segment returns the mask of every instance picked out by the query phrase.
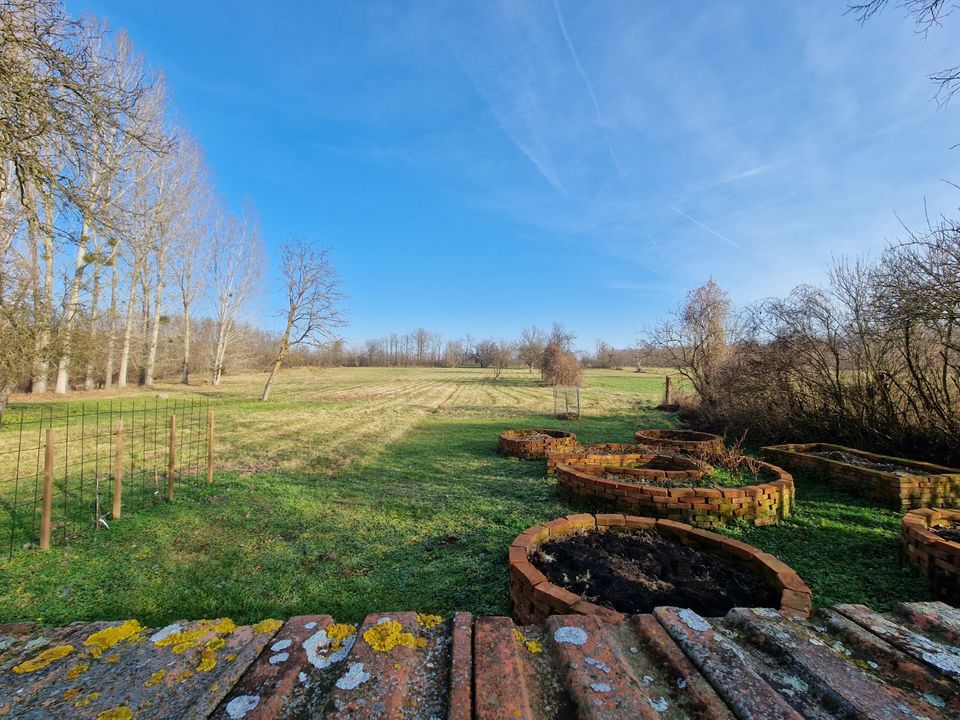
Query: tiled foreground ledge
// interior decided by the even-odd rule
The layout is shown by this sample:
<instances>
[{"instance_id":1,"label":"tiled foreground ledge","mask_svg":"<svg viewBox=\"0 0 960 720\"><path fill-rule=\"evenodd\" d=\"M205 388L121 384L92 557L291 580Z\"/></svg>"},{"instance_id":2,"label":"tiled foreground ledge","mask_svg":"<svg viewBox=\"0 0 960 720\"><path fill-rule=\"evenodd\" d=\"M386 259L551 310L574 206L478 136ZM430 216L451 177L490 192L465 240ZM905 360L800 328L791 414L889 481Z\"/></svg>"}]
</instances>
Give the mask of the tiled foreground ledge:
<instances>
[{"instance_id":1,"label":"tiled foreground ledge","mask_svg":"<svg viewBox=\"0 0 960 720\"><path fill-rule=\"evenodd\" d=\"M540 622L553 614L593 615L612 622L623 621L620 613L592 603L550 582L529 560L530 553L542 543L578 532L604 532L608 530L650 530L694 548L716 554L755 572L780 594L780 610L792 615L807 616L812 608L811 591L793 570L773 556L745 543L674 521L617 514L576 514L529 528L516 538L509 549L510 594L514 617L523 624Z\"/></svg>"},{"instance_id":2,"label":"tiled foreground ledge","mask_svg":"<svg viewBox=\"0 0 960 720\"><path fill-rule=\"evenodd\" d=\"M434 619L407 613L369 615L357 630L320 614L232 629L223 621L202 626L195 622L179 622L179 637L166 630L145 630L129 636L129 623L77 624L54 630L25 626L0 626L0 717L127 720L134 718L245 720L295 718L406 720L525 720L701 718L773 720L832 717L945 719L960 717L960 611L936 602L902 605L895 616L879 615L862 606L840 606L822 611L811 621L794 620L769 609L736 609L721 619L706 619L683 609L664 608L609 624L590 616L553 616L543 625L518 628L505 617L474 618L464 612L433 626Z\"/></svg>"},{"instance_id":3,"label":"tiled foreground ledge","mask_svg":"<svg viewBox=\"0 0 960 720\"><path fill-rule=\"evenodd\" d=\"M946 540L931 532L930 528L950 522L960 522L960 511L940 508L922 508L907 513L902 520L901 537L901 546L906 558L931 580L938 597L954 605L960 604L960 543Z\"/></svg>"},{"instance_id":4,"label":"tiled foreground ledge","mask_svg":"<svg viewBox=\"0 0 960 720\"><path fill-rule=\"evenodd\" d=\"M656 484L644 484L640 482L621 482L601 477L602 466L596 467L597 472L585 464L559 465L555 472L559 493L563 498L589 503L620 512L646 514L693 524L699 527L718 527L738 521L745 521L758 526L775 524L791 514L794 504L795 490L792 476L784 470L768 463L756 461L762 472L773 478L768 482L736 488L680 487L666 488ZM693 479L704 476L702 471L686 474ZM609 467L609 458L604 458L604 463Z\"/></svg>"}]
</instances>

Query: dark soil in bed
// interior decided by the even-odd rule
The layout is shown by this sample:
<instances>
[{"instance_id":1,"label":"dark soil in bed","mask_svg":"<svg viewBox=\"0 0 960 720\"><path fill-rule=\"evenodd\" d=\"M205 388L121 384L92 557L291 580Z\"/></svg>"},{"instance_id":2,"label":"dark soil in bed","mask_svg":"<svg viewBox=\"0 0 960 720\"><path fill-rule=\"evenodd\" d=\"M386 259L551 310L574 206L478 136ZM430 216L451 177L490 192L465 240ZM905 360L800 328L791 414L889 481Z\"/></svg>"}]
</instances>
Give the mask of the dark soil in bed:
<instances>
[{"instance_id":1,"label":"dark soil in bed","mask_svg":"<svg viewBox=\"0 0 960 720\"><path fill-rule=\"evenodd\" d=\"M925 471L898 464L876 462L862 456L835 450L829 451L813 451L808 454L877 471L891 473L900 476L924 476L930 474Z\"/></svg>"},{"instance_id":2,"label":"dark soil in bed","mask_svg":"<svg viewBox=\"0 0 960 720\"><path fill-rule=\"evenodd\" d=\"M586 532L547 542L531 555L531 561L551 582L592 602L627 614L648 613L658 606L674 606L691 609L704 616L721 616L734 607L779 607L781 597L757 575L720 557L671 541L652 531L635 530L631 531Z\"/></svg>"},{"instance_id":3,"label":"dark soil in bed","mask_svg":"<svg viewBox=\"0 0 960 720\"><path fill-rule=\"evenodd\" d=\"M931 527L929 530L944 540L960 543L960 522L952 522L945 525Z\"/></svg>"}]
</instances>

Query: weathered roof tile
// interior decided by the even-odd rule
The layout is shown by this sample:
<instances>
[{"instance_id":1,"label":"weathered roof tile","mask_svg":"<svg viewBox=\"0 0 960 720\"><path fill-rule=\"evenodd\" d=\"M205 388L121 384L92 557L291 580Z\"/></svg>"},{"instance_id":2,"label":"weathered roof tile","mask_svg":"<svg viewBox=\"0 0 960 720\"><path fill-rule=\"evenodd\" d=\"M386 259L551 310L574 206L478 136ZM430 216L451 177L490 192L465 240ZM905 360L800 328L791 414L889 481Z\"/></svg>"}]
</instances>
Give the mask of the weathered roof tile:
<instances>
[{"instance_id":1,"label":"weathered roof tile","mask_svg":"<svg viewBox=\"0 0 960 720\"><path fill-rule=\"evenodd\" d=\"M723 618L706 619L688 610L658 607L653 614L629 617L553 616L544 626L516 627L508 617L478 618L462 612L449 619L411 613L373 614L359 628L319 614L235 628L229 620L182 622L151 631L132 621L42 629L31 625L0 626L0 718L95 718L111 710L129 711L133 718L214 718L218 720L255 720L263 718L382 718L386 720L535 720L697 717L706 720L855 717L897 720L906 716L933 720L960 717L960 648L956 647L960 612L937 602L901 605L898 617L879 615L862 606L845 605L819 612L811 621L798 620L771 609L736 609Z\"/></svg>"}]
</instances>

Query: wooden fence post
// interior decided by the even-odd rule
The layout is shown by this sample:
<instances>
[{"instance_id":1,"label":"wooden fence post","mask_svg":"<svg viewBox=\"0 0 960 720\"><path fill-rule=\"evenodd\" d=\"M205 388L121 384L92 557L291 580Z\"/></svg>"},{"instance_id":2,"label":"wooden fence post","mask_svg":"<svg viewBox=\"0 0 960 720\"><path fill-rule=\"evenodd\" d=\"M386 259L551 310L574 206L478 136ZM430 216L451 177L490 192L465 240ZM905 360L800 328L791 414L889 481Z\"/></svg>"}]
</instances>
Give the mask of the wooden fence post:
<instances>
[{"instance_id":1,"label":"wooden fence post","mask_svg":"<svg viewBox=\"0 0 960 720\"><path fill-rule=\"evenodd\" d=\"M663 403L666 407L672 405L672 378L669 376L665 376L665 384L664 399Z\"/></svg>"},{"instance_id":2,"label":"wooden fence post","mask_svg":"<svg viewBox=\"0 0 960 720\"><path fill-rule=\"evenodd\" d=\"M173 502L174 498L174 487L176 460L176 415L171 413L170 417L169 440L168 466L167 479L167 498L168 502Z\"/></svg>"},{"instance_id":3,"label":"wooden fence post","mask_svg":"<svg viewBox=\"0 0 960 720\"><path fill-rule=\"evenodd\" d=\"M120 519L122 508L122 483L124 471L124 425L122 419L117 422L115 432L116 437L115 442L114 475L113 493L112 516L114 520Z\"/></svg>"},{"instance_id":4,"label":"wooden fence post","mask_svg":"<svg viewBox=\"0 0 960 720\"><path fill-rule=\"evenodd\" d=\"M46 430L46 438L43 481L40 533L40 550L46 550L50 549L51 533L52 497L53 487L54 453L55 432L52 427Z\"/></svg>"},{"instance_id":5,"label":"wooden fence post","mask_svg":"<svg viewBox=\"0 0 960 720\"><path fill-rule=\"evenodd\" d=\"M214 412L208 409L207 428L207 485L213 484L214 464L214 453L215 423Z\"/></svg>"}]
</instances>

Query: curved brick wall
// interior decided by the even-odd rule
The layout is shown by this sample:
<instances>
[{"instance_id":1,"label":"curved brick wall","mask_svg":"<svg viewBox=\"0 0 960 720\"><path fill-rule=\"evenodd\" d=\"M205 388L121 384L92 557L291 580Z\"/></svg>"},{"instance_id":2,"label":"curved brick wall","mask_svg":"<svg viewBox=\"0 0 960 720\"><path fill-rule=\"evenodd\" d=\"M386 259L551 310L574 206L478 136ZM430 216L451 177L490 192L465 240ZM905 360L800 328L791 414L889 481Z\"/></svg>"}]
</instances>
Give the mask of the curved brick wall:
<instances>
[{"instance_id":1,"label":"curved brick wall","mask_svg":"<svg viewBox=\"0 0 960 720\"><path fill-rule=\"evenodd\" d=\"M795 493L793 480L790 474L780 468L765 462L756 461L762 471L775 478L768 482L736 488L684 487L667 488L658 485L616 481L599 476L605 468L595 465L559 465L556 469L558 491L562 497L629 513L642 513L690 523L702 527L719 527L739 520L746 521L758 526L775 524L792 513ZM658 477L687 477L693 479L704 476L703 469L674 474L664 473ZM705 464L687 460L696 467L703 468ZM677 462L683 458L670 458Z\"/></svg>"},{"instance_id":2,"label":"curved brick wall","mask_svg":"<svg viewBox=\"0 0 960 720\"><path fill-rule=\"evenodd\" d=\"M594 444L581 445L555 450L549 450L546 457L547 465L547 474L553 477L557 464L583 463L588 464L608 464L630 460L637 460L654 452L650 446L636 443L596 443Z\"/></svg>"},{"instance_id":3,"label":"curved brick wall","mask_svg":"<svg viewBox=\"0 0 960 720\"><path fill-rule=\"evenodd\" d=\"M859 496L873 500L889 508L906 510L936 506L960 507L960 470L907 459L875 454L837 445L822 443L769 445L761 448L761 457L791 470L802 469L816 471L829 483ZM923 471L926 475L901 475L846 463L809 453L816 451L838 451L852 454L878 463L893 463Z\"/></svg>"},{"instance_id":4,"label":"curved brick wall","mask_svg":"<svg viewBox=\"0 0 960 720\"><path fill-rule=\"evenodd\" d=\"M546 429L527 429L523 430L509 430L499 433L498 449L504 455L527 459L545 459L548 451L576 447L576 435L570 432ZM548 435L549 438L526 439L523 434L532 432Z\"/></svg>"},{"instance_id":5,"label":"curved brick wall","mask_svg":"<svg viewBox=\"0 0 960 720\"><path fill-rule=\"evenodd\" d=\"M960 522L960 511L941 508L920 508L907 513L902 520L901 535L901 544L903 552L907 559L932 581L936 593L943 600L954 605L960 604L960 543L946 540L931 532L929 528L949 522Z\"/></svg>"},{"instance_id":6,"label":"curved brick wall","mask_svg":"<svg viewBox=\"0 0 960 720\"><path fill-rule=\"evenodd\" d=\"M662 429L644 429L636 431L635 436L636 441L653 447L668 448L690 452L704 451L715 448L719 449L723 447L723 440L721 436L709 433L686 430Z\"/></svg>"},{"instance_id":7,"label":"curved brick wall","mask_svg":"<svg viewBox=\"0 0 960 720\"><path fill-rule=\"evenodd\" d=\"M605 531L609 528L620 529L649 529L693 547L735 560L758 573L781 593L780 611L792 616L807 617L812 609L812 593L793 570L773 556L747 544L681 523L667 520L616 514L576 514L535 526L518 535L511 545L509 551L510 593L514 619L523 624L542 623L548 616L568 614L593 615L610 622L617 622L623 619L622 613L589 602L571 592L553 584L529 561L530 552L545 541L581 531Z\"/></svg>"}]
</instances>

